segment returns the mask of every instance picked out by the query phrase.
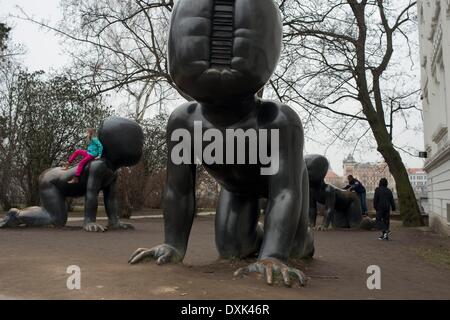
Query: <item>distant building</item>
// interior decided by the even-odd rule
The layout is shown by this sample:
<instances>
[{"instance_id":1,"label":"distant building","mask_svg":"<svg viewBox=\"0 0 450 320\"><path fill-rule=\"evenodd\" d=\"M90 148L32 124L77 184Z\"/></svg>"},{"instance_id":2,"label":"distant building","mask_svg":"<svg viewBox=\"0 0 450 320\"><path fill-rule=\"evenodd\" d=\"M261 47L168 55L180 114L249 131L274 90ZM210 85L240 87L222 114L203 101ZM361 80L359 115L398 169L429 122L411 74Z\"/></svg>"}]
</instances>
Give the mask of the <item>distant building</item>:
<instances>
[{"instance_id":1,"label":"distant building","mask_svg":"<svg viewBox=\"0 0 450 320\"><path fill-rule=\"evenodd\" d=\"M424 169L420 168L409 168L408 171L409 179L414 190L418 198L423 197L427 197L427 174Z\"/></svg>"},{"instance_id":2,"label":"distant building","mask_svg":"<svg viewBox=\"0 0 450 320\"><path fill-rule=\"evenodd\" d=\"M348 175L352 175L356 178L361 181L364 186L365 186L368 198L371 198L379 184L380 179L384 178L388 179L389 186L393 191L395 196L396 194L395 183L394 179L390 173L387 165L385 162L375 163L357 163L351 154L343 161L343 167L344 177L345 181Z\"/></svg>"},{"instance_id":3,"label":"distant building","mask_svg":"<svg viewBox=\"0 0 450 320\"><path fill-rule=\"evenodd\" d=\"M343 177L336 174L333 170L329 170L325 178L325 182L329 184L333 185L339 188L343 188L345 186L344 183L344 179Z\"/></svg>"},{"instance_id":4,"label":"distant building","mask_svg":"<svg viewBox=\"0 0 450 320\"><path fill-rule=\"evenodd\" d=\"M418 0L418 13L420 40L422 99L424 126L424 134L427 157L424 168L428 175L428 197L429 207L428 211L430 224L433 228L445 234L450 235L450 146L448 134L448 129L450 122L450 0Z\"/></svg>"}]
</instances>

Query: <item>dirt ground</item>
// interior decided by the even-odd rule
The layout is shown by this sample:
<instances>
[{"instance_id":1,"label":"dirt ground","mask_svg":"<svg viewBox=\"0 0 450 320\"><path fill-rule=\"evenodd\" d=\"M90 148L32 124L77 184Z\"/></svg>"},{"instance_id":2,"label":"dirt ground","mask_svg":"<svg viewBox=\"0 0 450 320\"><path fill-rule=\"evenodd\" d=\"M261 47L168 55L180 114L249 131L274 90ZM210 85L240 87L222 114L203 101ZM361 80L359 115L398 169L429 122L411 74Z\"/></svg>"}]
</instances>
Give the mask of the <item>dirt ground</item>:
<instances>
[{"instance_id":1,"label":"dirt ground","mask_svg":"<svg viewBox=\"0 0 450 320\"><path fill-rule=\"evenodd\" d=\"M147 219L132 221L137 229L133 231L112 231L101 234L92 234L81 231L80 222L72 222L66 229L28 229L0 230L0 299L251 299L450 299L450 239L431 233L427 228L405 229L396 224L393 228L392 242L378 241L378 232L332 230L325 232L316 232L316 257L311 261L298 264L310 278L308 285L302 288L287 288L281 285L269 286L255 276L233 279L233 272L252 261L218 261L214 241L214 228L213 217L198 217L195 222L191 235L188 252L184 264L160 266L150 263L132 266L127 264L128 256L139 247L150 247L161 243L163 239L163 223L161 219ZM70 264L81 267L81 290L68 290L65 284L69 275L65 272ZM370 265L378 265L381 269L381 290L369 290L365 284L369 275L365 272Z\"/></svg>"}]
</instances>

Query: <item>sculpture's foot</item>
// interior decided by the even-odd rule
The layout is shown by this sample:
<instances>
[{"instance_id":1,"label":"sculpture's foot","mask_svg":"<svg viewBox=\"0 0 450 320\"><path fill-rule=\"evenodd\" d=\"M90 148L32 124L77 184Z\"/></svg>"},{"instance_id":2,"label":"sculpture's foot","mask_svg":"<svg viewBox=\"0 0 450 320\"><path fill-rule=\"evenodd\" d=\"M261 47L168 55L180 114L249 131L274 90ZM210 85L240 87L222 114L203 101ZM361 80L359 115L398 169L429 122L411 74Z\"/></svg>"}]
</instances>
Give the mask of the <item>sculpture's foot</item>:
<instances>
[{"instance_id":1,"label":"sculpture's foot","mask_svg":"<svg viewBox=\"0 0 450 320\"><path fill-rule=\"evenodd\" d=\"M108 224L108 230L133 230L135 229L133 225L128 223L118 222L120 223L114 224Z\"/></svg>"},{"instance_id":2,"label":"sculpture's foot","mask_svg":"<svg viewBox=\"0 0 450 320\"><path fill-rule=\"evenodd\" d=\"M85 231L90 232L106 232L108 229L108 227L105 227L99 224L95 223L87 223L89 224L85 224L83 228L84 228Z\"/></svg>"},{"instance_id":3,"label":"sculpture's foot","mask_svg":"<svg viewBox=\"0 0 450 320\"><path fill-rule=\"evenodd\" d=\"M371 217L365 217L367 218L363 218L359 226L359 228L363 230L367 230L369 231L376 228L376 220L374 219L369 218Z\"/></svg>"},{"instance_id":4,"label":"sculpture's foot","mask_svg":"<svg viewBox=\"0 0 450 320\"><path fill-rule=\"evenodd\" d=\"M329 228L323 225L320 226L318 226L313 229L316 231L327 231L328 229Z\"/></svg>"},{"instance_id":5,"label":"sculpture's foot","mask_svg":"<svg viewBox=\"0 0 450 320\"><path fill-rule=\"evenodd\" d=\"M282 277L282 280L285 285L290 287L293 283L292 280L302 286L306 285L307 278L303 272L295 268L288 267L287 265L277 259L273 258L265 258L267 259L262 259L246 267L238 269L234 274L235 277L245 275L251 273L258 273L265 277L267 284L272 285L274 282L274 278Z\"/></svg>"},{"instance_id":6,"label":"sculpture's foot","mask_svg":"<svg viewBox=\"0 0 450 320\"><path fill-rule=\"evenodd\" d=\"M69 179L68 184L75 184L79 183L79 177L75 176L70 180Z\"/></svg>"},{"instance_id":7,"label":"sculpture's foot","mask_svg":"<svg viewBox=\"0 0 450 320\"><path fill-rule=\"evenodd\" d=\"M0 219L0 228L14 228L19 226L20 224L20 222L18 216L20 212L19 210L14 208L8 211L5 216L1 221Z\"/></svg>"}]
</instances>

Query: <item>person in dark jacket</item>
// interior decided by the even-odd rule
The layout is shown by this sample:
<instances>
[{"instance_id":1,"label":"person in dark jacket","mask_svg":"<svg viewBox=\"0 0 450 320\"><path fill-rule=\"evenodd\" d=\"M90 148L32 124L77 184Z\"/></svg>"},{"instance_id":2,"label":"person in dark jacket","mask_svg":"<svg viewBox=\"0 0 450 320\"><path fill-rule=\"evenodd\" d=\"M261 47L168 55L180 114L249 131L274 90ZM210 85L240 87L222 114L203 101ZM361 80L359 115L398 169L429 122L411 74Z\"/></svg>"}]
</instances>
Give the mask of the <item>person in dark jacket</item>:
<instances>
[{"instance_id":1,"label":"person in dark jacket","mask_svg":"<svg viewBox=\"0 0 450 320\"><path fill-rule=\"evenodd\" d=\"M362 183L351 175L349 175L348 178L348 185L343 189L348 190L357 193L360 200L361 208L363 217L368 215L368 211L366 199L366 190Z\"/></svg>"},{"instance_id":2,"label":"person in dark jacket","mask_svg":"<svg viewBox=\"0 0 450 320\"><path fill-rule=\"evenodd\" d=\"M390 230L389 231L390 223L390 215L391 207L394 212L396 210L395 203L392 191L388 187L388 182L386 178L382 178L379 183L379 187L375 191L373 203L376 211L376 219L378 228L382 231L382 235L378 238L381 240L389 240Z\"/></svg>"}]
</instances>

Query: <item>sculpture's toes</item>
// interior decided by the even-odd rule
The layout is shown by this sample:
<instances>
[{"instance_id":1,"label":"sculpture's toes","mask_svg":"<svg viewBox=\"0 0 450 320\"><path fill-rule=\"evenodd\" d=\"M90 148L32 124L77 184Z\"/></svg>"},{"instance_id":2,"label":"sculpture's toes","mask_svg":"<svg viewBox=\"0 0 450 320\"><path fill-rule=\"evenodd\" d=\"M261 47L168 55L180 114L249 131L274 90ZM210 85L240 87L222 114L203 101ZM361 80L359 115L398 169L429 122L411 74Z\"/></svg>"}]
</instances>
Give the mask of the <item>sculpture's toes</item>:
<instances>
[{"instance_id":1,"label":"sculpture's toes","mask_svg":"<svg viewBox=\"0 0 450 320\"><path fill-rule=\"evenodd\" d=\"M105 232L107 231L107 227L104 227L98 224L94 223L90 223L84 226L84 230L88 232Z\"/></svg>"},{"instance_id":2,"label":"sculpture's toes","mask_svg":"<svg viewBox=\"0 0 450 320\"><path fill-rule=\"evenodd\" d=\"M1 220L0 221L0 228L2 228L6 227L7 223L7 221L6 217Z\"/></svg>"},{"instance_id":3,"label":"sculpture's toes","mask_svg":"<svg viewBox=\"0 0 450 320\"><path fill-rule=\"evenodd\" d=\"M5 216L1 221L0 219L0 228L13 228L18 226L19 224L18 218L17 216L19 212L19 210L17 209L12 209L8 211Z\"/></svg>"},{"instance_id":4,"label":"sculpture's toes","mask_svg":"<svg viewBox=\"0 0 450 320\"><path fill-rule=\"evenodd\" d=\"M133 230L136 228L131 224L127 223L121 223L120 228L120 229Z\"/></svg>"}]
</instances>

